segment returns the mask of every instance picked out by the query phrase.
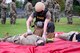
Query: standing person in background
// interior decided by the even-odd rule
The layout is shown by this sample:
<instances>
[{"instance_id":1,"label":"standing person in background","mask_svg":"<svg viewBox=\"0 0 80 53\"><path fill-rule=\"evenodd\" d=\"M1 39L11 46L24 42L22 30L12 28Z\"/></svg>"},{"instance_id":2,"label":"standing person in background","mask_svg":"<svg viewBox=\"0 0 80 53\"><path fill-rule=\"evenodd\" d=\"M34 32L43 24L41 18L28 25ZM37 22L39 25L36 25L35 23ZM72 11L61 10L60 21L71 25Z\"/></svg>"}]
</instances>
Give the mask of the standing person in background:
<instances>
[{"instance_id":1,"label":"standing person in background","mask_svg":"<svg viewBox=\"0 0 80 53\"><path fill-rule=\"evenodd\" d=\"M60 10L61 10L60 6L57 1L54 1L54 14L55 22L58 21L59 23L60 19Z\"/></svg>"},{"instance_id":2,"label":"standing person in background","mask_svg":"<svg viewBox=\"0 0 80 53\"><path fill-rule=\"evenodd\" d=\"M3 0L1 4L1 23L4 24L6 23L6 15L7 7L8 7L6 3L5 4L6 0Z\"/></svg>"},{"instance_id":3,"label":"standing person in background","mask_svg":"<svg viewBox=\"0 0 80 53\"><path fill-rule=\"evenodd\" d=\"M28 18L31 14L33 10L33 6L31 2L31 0L28 0L28 1L25 6L25 15L27 16L27 20Z\"/></svg>"},{"instance_id":4,"label":"standing person in background","mask_svg":"<svg viewBox=\"0 0 80 53\"><path fill-rule=\"evenodd\" d=\"M45 5L46 5L46 9L47 7L50 12L51 14L51 21L55 22L54 21L53 14L54 2L53 0L46 0Z\"/></svg>"},{"instance_id":5,"label":"standing person in background","mask_svg":"<svg viewBox=\"0 0 80 53\"><path fill-rule=\"evenodd\" d=\"M12 0L11 4L10 2L10 24L15 24L16 22L17 15L16 8L15 0Z\"/></svg>"},{"instance_id":6,"label":"standing person in background","mask_svg":"<svg viewBox=\"0 0 80 53\"><path fill-rule=\"evenodd\" d=\"M65 7L65 13L67 17L67 21L69 22L66 23L71 24L73 23L72 16L73 4L73 0L66 0Z\"/></svg>"},{"instance_id":7,"label":"standing person in background","mask_svg":"<svg viewBox=\"0 0 80 53\"><path fill-rule=\"evenodd\" d=\"M40 33L39 36L42 36L43 39L46 41L46 37L48 37L48 38L53 38L54 36L55 27L53 22L51 22L51 13L49 12L48 9L46 9L44 3L41 2L37 2L35 6L35 11L29 16L28 20L26 21L26 25L27 25L27 33L30 34L33 32L30 30L30 26L32 21L35 18L35 29L34 29L34 34L36 34L37 35L38 33ZM42 31L41 30L39 30L39 28L42 29ZM39 31L37 32L38 29ZM37 34L36 33L37 32ZM40 32L41 32L41 33ZM40 35L41 34L41 35ZM52 41L53 41L53 40Z\"/></svg>"}]
</instances>

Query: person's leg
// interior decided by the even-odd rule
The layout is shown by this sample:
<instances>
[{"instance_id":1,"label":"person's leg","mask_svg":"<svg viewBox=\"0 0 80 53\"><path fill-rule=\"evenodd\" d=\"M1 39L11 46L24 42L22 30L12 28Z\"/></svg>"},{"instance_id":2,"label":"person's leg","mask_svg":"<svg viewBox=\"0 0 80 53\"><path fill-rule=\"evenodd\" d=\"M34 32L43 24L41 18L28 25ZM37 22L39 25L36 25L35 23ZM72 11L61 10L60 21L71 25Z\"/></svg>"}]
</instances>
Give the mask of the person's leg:
<instances>
[{"instance_id":1,"label":"person's leg","mask_svg":"<svg viewBox=\"0 0 80 53\"><path fill-rule=\"evenodd\" d=\"M7 39L8 38L12 37L10 36L6 36L2 38L0 38L0 42L5 42Z\"/></svg>"},{"instance_id":2,"label":"person's leg","mask_svg":"<svg viewBox=\"0 0 80 53\"><path fill-rule=\"evenodd\" d=\"M60 12L58 12L58 19L57 17L59 23L60 19Z\"/></svg>"},{"instance_id":3,"label":"person's leg","mask_svg":"<svg viewBox=\"0 0 80 53\"><path fill-rule=\"evenodd\" d=\"M13 17L13 24L17 23L16 22L16 12Z\"/></svg>"},{"instance_id":4,"label":"person's leg","mask_svg":"<svg viewBox=\"0 0 80 53\"><path fill-rule=\"evenodd\" d=\"M69 19L70 21L69 15L67 15L67 24L70 24Z\"/></svg>"},{"instance_id":5,"label":"person's leg","mask_svg":"<svg viewBox=\"0 0 80 53\"><path fill-rule=\"evenodd\" d=\"M69 40L71 36L70 35L69 33L64 33L59 35L56 37L64 40Z\"/></svg>"},{"instance_id":6,"label":"person's leg","mask_svg":"<svg viewBox=\"0 0 80 53\"><path fill-rule=\"evenodd\" d=\"M69 16L69 11L67 9L66 14L67 20L67 24L70 24L69 19L70 21Z\"/></svg>"},{"instance_id":7,"label":"person's leg","mask_svg":"<svg viewBox=\"0 0 80 53\"><path fill-rule=\"evenodd\" d=\"M13 17L12 19L13 15L14 14L10 13L10 24L12 24L13 20L12 22Z\"/></svg>"},{"instance_id":8,"label":"person's leg","mask_svg":"<svg viewBox=\"0 0 80 53\"><path fill-rule=\"evenodd\" d=\"M51 13L51 21L54 22L53 13L53 11L49 12Z\"/></svg>"},{"instance_id":9,"label":"person's leg","mask_svg":"<svg viewBox=\"0 0 80 53\"><path fill-rule=\"evenodd\" d=\"M78 32L74 31L69 31L71 32L61 34L56 37L66 40L72 41L72 40L74 36L74 34L78 34Z\"/></svg>"},{"instance_id":10,"label":"person's leg","mask_svg":"<svg viewBox=\"0 0 80 53\"><path fill-rule=\"evenodd\" d=\"M70 24L74 23L73 22L72 18L72 14L71 13L69 17L70 19Z\"/></svg>"},{"instance_id":11,"label":"person's leg","mask_svg":"<svg viewBox=\"0 0 80 53\"><path fill-rule=\"evenodd\" d=\"M55 14L55 23L57 20L57 16L58 16L56 11Z\"/></svg>"},{"instance_id":12,"label":"person's leg","mask_svg":"<svg viewBox=\"0 0 80 53\"><path fill-rule=\"evenodd\" d=\"M1 23L4 24L4 17L5 19L4 15L1 15Z\"/></svg>"},{"instance_id":13,"label":"person's leg","mask_svg":"<svg viewBox=\"0 0 80 53\"><path fill-rule=\"evenodd\" d=\"M53 39L49 41L53 41L54 36L55 37L54 33L55 29L54 23L53 22L49 22L47 28L47 39Z\"/></svg>"},{"instance_id":14,"label":"person's leg","mask_svg":"<svg viewBox=\"0 0 80 53\"><path fill-rule=\"evenodd\" d=\"M6 12L5 12L4 23L5 25L6 21Z\"/></svg>"},{"instance_id":15,"label":"person's leg","mask_svg":"<svg viewBox=\"0 0 80 53\"><path fill-rule=\"evenodd\" d=\"M9 42L19 44L20 44L20 35L15 35L17 36L13 36L6 38L6 40L4 41Z\"/></svg>"}]
</instances>

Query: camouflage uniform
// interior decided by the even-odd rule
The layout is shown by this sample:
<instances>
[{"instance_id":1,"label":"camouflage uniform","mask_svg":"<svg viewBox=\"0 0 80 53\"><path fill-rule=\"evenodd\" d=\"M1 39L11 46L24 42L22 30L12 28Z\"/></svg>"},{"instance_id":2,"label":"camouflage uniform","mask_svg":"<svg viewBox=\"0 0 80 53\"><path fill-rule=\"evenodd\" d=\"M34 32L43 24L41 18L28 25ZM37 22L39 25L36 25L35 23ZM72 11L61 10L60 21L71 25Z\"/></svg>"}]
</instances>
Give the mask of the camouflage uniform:
<instances>
[{"instance_id":1,"label":"camouflage uniform","mask_svg":"<svg viewBox=\"0 0 80 53\"><path fill-rule=\"evenodd\" d=\"M17 13L16 10L16 6L15 2L11 2L10 5L10 22L11 24L15 24L16 22L17 15L15 14Z\"/></svg>"},{"instance_id":2,"label":"camouflage uniform","mask_svg":"<svg viewBox=\"0 0 80 53\"><path fill-rule=\"evenodd\" d=\"M73 0L66 0L65 7L65 13L67 17L68 23L68 24L72 24L73 20L72 22L72 16L73 4Z\"/></svg>"},{"instance_id":3,"label":"camouflage uniform","mask_svg":"<svg viewBox=\"0 0 80 53\"><path fill-rule=\"evenodd\" d=\"M20 35L12 36L5 38L0 38L0 40L13 43L25 45L37 45L36 41L37 43L38 40L42 40L45 41L40 37L39 36L32 34L34 35L29 35L25 37Z\"/></svg>"},{"instance_id":4,"label":"camouflage uniform","mask_svg":"<svg viewBox=\"0 0 80 53\"><path fill-rule=\"evenodd\" d=\"M25 6L25 15L27 16L27 20L28 18L31 14L33 10L33 8L32 3L28 2Z\"/></svg>"},{"instance_id":5,"label":"camouflage uniform","mask_svg":"<svg viewBox=\"0 0 80 53\"><path fill-rule=\"evenodd\" d=\"M7 5L5 2L2 2L1 5L1 23L4 24L6 23L6 17Z\"/></svg>"},{"instance_id":6,"label":"camouflage uniform","mask_svg":"<svg viewBox=\"0 0 80 53\"><path fill-rule=\"evenodd\" d=\"M46 0L45 5L46 5L46 9L47 7L50 12L51 14L51 21L53 21L54 23L53 13L54 1L52 0Z\"/></svg>"},{"instance_id":7,"label":"camouflage uniform","mask_svg":"<svg viewBox=\"0 0 80 53\"><path fill-rule=\"evenodd\" d=\"M58 19L58 23L60 20L60 5L56 2L54 5L54 13L55 23Z\"/></svg>"},{"instance_id":8,"label":"camouflage uniform","mask_svg":"<svg viewBox=\"0 0 80 53\"><path fill-rule=\"evenodd\" d=\"M58 37L65 40L70 40L71 38L71 36L79 34L79 33L75 31L71 31L71 32L60 34Z\"/></svg>"}]
</instances>

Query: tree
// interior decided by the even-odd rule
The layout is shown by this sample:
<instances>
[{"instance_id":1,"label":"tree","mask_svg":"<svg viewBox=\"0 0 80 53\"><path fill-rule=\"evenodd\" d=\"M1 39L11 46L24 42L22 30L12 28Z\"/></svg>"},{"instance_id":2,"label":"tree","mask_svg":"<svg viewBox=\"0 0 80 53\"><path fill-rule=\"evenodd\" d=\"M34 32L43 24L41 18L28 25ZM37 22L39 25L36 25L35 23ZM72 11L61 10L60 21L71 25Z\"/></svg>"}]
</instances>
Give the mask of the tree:
<instances>
[{"instance_id":1,"label":"tree","mask_svg":"<svg viewBox=\"0 0 80 53\"><path fill-rule=\"evenodd\" d=\"M22 8L23 4L22 1L18 1L16 0L16 7L18 8Z\"/></svg>"},{"instance_id":2,"label":"tree","mask_svg":"<svg viewBox=\"0 0 80 53\"><path fill-rule=\"evenodd\" d=\"M80 1L74 0L73 4L76 5L80 5L79 2Z\"/></svg>"},{"instance_id":3,"label":"tree","mask_svg":"<svg viewBox=\"0 0 80 53\"><path fill-rule=\"evenodd\" d=\"M62 12L64 10L65 6L65 0L56 0L60 5Z\"/></svg>"},{"instance_id":4,"label":"tree","mask_svg":"<svg viewBox=\"0 0 80 53\"><path fill-rule=\"evenodd\" d=\"M74 0L73 5L73 11L75 15L80 15L80 4L78 0Z\"/></svg>"}]
</instances>

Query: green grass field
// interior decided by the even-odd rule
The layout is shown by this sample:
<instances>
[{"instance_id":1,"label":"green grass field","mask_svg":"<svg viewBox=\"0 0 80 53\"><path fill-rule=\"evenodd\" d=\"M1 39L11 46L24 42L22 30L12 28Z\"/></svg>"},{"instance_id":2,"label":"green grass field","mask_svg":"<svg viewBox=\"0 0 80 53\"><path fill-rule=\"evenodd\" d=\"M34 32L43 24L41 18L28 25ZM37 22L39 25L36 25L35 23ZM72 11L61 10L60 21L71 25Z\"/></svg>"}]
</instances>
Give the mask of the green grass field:
<instances>
[{"instance_id":1,"label":"green grass field","mask_svg":"<svg viewBox=\"0 0 80 53\"><path fill-rule=\"evenodd\" d=\"M8 18L7 21L5 25L4 25L0 23L0 37L4 37L2 36L5 35L7 33L11 34L9 35L14 35L21 34L27 31L26 26L26 19L17 19L17 21L15 25L11 25L10 22L10 20ZM73 24L71 25L67 24L67 19L65 18L61 18L61 21L58 23L59 22L55 23L55 29L56 27L55 31L58 32L63 32L76 31L80 32L80 19L78 18L73 18ZM33 28L32 29L33 31Z\"/></svg>"}]
</instances>

